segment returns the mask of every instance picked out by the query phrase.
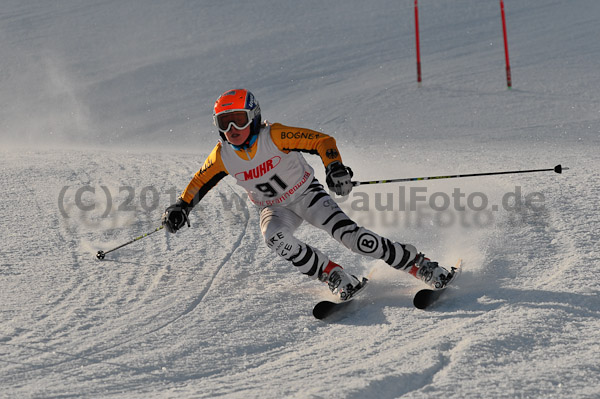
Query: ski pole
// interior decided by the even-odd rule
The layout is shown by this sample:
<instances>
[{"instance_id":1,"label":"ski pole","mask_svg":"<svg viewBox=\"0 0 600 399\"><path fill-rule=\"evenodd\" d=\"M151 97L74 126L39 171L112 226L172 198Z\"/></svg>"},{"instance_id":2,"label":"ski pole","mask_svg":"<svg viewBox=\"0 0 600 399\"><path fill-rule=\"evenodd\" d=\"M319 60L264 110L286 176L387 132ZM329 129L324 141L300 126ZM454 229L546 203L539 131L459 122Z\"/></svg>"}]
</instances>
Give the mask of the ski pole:
<instances>
[{"instance_id":1,"label":"ski pole","mask_svg":"<svg viewBox=\"0 0 600 399\"><path fill-rule=\"evenodd\" d=\"M419 30L418 7L418 0L414 0L414 13L415 27L416 49L416 56L417 78L418 86L421 87L422 78L421 69L420 45Z\"/></svg>"},{"instance_id":2,"label":"ski pole","mask_svg":"<svg viewBox=\"0 0 600 399\"><path fill-rule=\"evenodd\" d=\"M376 184L400 182L418 181L427 180L445 179L469 177L509 174L525 173L540 172L553 171L560 174L564 170L568 170L568 167L563 167L559 164L553 168L511 171L480 173L463 174L453 175L439 176L419 177L405 178L381 180L367 181L353 181L351 185L356 186L370 184Z\"/></svg>"},{"instance_id":3,"label":"ski pole","mask_svg":"<svg viewBox=\"0 0 600 399\"><path fill-rule=\"evenodd\" d=\"M125 243L107 251L101 251L101 250L97 252L96 257L101 260L105 258L105 255L116 250L133 243L137 241L163 229L165 227L162 225L158 227L152 231L144 234L129 241Z\"/></svg>"},{"instance_id":4,"label":"ski pole","mask_svg":"<svg viewBox=\"0 0 600 399\"><path fill-rule=\"evenodd\" d=\"M503 34L505 54L506 72L507 86L508 90L512 88L512 83L511 72L508 47L507 36L506 22L504 2L503 0L500 0L501 17L503 30Z\"/></svg>"}]
</instances>

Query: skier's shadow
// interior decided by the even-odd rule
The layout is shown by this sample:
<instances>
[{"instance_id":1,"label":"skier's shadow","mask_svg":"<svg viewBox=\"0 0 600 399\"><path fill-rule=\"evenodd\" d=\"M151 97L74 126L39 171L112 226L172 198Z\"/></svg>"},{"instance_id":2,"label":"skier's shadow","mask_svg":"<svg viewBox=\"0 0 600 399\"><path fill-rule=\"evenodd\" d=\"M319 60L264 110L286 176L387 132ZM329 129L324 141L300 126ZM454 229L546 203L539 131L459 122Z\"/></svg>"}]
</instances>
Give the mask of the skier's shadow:
<instances>
[{"instance_id":1,"label":"skier's shadow","mask_svg":"<svg viewBox=\"0 0 600 399\"><path fill-rule=\"evenodd\" d=\"M596 318L600 316L600 306L599 295L600 291L594 290L588 293L577 293L530 289L521 289L497 287L483 287L473 283L471 276L467 276L463 275L455 288L449 289L441 299L426 310L418 310L413 307L412 300L414 295L421 287L416 286L406 287L396 287L393 283L381 281L372 281L363 295L356 299L352 305L345 310L324 320L325 323L361 326L391 324L386 314L395 308L401 308L412 311L429 313L434 317L445 318L473 316L491 311L507 305L512 307L521 306L537 309L547 309L569 313L581 317L591 317Z\"/></svg>"},{"instance_id":2,"label":"skier's shadow","mask_svg":"<svg viewBox=\"0 0 600 399\"><path fill-rule=\"evenodd\" d=\"M591 290L587 293L577 293L561 291L552 291L540 289L516 288L504 287L490 284L482 286L480 276L476 273L463 272L456 289L452 289L437 306L433 306L431 310L442 311L455 311L461 309L466 311L483 312L496 309L502 306L523 306L531 308L561 310L584 317L600 317L599 289Z\"/></svg>"},{"instance_id":3,"label":"skier's shadow","mask_svg":"<svg viewBox=\"0 0 600 399\"><path fill-rule=\"evenodd\" d=\"M501 288L495 288L492 290L481 289L476 291L468 291L461 295L457 295L457 299L463 304L462 309L469 311L486 311L493 310L505 305L526 307L540 309L549 309L555 311L562 311L582 317L592 317L596 318L600 316L600 310L599 291L594 291L584 294L580 293L560 292L543 290L527 289Z\"/></svg>"}]
</instances>

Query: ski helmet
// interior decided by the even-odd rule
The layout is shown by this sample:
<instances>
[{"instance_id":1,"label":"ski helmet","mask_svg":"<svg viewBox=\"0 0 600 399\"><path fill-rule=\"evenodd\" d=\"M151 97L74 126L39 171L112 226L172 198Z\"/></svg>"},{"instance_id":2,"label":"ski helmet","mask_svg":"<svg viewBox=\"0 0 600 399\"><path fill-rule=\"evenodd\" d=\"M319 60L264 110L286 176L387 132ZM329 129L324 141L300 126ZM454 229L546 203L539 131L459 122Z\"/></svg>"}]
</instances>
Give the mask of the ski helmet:
<instances>
[{"instance_id":1,"label":"ski helmet","mask_svg":"<svg viewBox=\"0 0 600 399\"><path fill-rule=\"evenodd\" d=\"M261 121L261 113L259 103L251 92L245 89L235 89L227 91L220 96L215 103L213 113L213 121L220 133L221 137L225 139L224 133L228 131L233 126L240 130L249 126L251 127L250 134L251 137L257 135L260 129Z\"/></svg>"}]
</instances>

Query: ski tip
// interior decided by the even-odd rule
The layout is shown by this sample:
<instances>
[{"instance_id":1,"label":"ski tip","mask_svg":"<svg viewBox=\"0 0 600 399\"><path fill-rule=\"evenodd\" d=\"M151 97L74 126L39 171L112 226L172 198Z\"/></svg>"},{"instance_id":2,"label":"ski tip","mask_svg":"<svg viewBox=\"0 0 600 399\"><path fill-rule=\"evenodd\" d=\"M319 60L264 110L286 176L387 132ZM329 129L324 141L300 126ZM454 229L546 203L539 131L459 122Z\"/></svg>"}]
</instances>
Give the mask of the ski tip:
<instances>
[{"instance_id":1,"label":"ski tip","mask_svg":"<svg viewBox=\"0 0 600 399\"><path fill-rule=\"evenodd\" d=\"M336 305L336 303L335 302L327 301L322 301L313 307L313 316L317 319L323 319L328 316L332 312Z\"/></svg>"},{"instance_id":2,"label":"ski tip","mask_svg":"<svg viewBox=\"0 0 600 399\"><path fill-rule=\"evenodd\" d=\"M459 258L454 267L451 268L452 270L453 275L451 280L449 283L449 284L455 281L457 277L461 274L462 268L462 258Z\"/></svg>"},{"instance_id":3,"label":"ski tip","mask_svg":"<svg viewBox=\"0 0 600 399\"><path fill-rule=\"evenodd\" d=\"M440 297L442 293L445 289L443 288L439 290L425 289L419 290L415 295L413 299L413 304L417 309L424 310L430 306Z\"/></svg>"},{"instance_id":4,"label":"ski tip","mask_svg":"<svg viewBox=\"0 0 600 399\"><path fill-rule=\"evenodd\" d=\"M443 294L455 281L461 272L462 262L462 258L459 258L456 263L455 266L451 267L451 278L445 286L439 289L434 289L428 288L419 290L415 295L413 299L413 304L416 308L421 310L425 310L435 303Z\"/></svg>"},{"instance_id":5,"label":"ski tip","mask_svg":"<svg viewBox=\"0 0 600 399\"><path fill-rule=\"evenodd\" d=\"M452 268L458 270L459 272L462 266L462 262L463 262L462 258L459 258L456 263L454 267Z\"/></svg>"},{"instance_id":6,"label":"ski tip","mask_svg":"<svg viewBox=\"0 0 600 399\"><path fill-rule=\"evenodd\" d=\"M366 277L362 277L361 281L356 287L356 291L352 295L352 296L345 300L340 302L338 301L335 302L327 300L322 301L318 303L314 306L312 311L313 315L316 319L324 319L335 313L336 313L342 309L347 308L361 291L363 291L367 284L368 280Z\"/></svg>"}]
</instances>

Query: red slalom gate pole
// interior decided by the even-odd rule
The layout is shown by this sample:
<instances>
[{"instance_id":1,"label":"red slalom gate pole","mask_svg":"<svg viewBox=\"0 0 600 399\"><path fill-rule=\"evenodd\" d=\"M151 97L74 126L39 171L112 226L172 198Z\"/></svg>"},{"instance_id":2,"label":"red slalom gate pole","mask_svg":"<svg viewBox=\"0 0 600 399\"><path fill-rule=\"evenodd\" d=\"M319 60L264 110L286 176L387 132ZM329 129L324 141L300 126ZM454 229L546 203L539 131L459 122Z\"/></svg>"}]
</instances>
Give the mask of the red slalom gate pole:
<instances>
[{"instance_id":1,"label":"red slalom gate pole","mask_svg":"<svg viewBox=\"0 0 600 399\"><path fill-rule=\"evenodd\" d=\"M509 55L507 39L506 19L505 16L504 1L500 0L501 15L502 19L503 31L504 44L505 54L506 69L507 85L508 89L511 89L512 85L511 72L509 59Z\"/></svg>"},{"instance_id":2,"label":"red slalom gate pole","mask_svg":"<svg viewBox=\"0 0 600 399\"><path fill-rule=\"evenodd\" d=\"M417 73L417 81L420 88L422 80L421 70L420 47L419 31L418 10L418 0L415 0L414 3L415 20L416 42L416 51Z\"/></svg>"}]
</instances>

